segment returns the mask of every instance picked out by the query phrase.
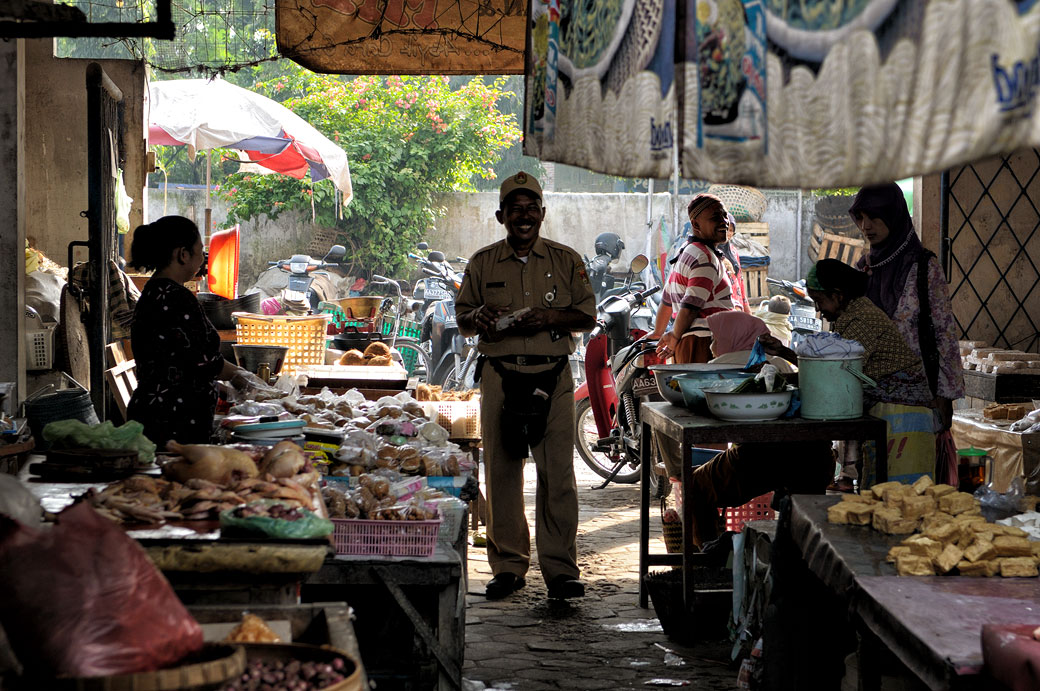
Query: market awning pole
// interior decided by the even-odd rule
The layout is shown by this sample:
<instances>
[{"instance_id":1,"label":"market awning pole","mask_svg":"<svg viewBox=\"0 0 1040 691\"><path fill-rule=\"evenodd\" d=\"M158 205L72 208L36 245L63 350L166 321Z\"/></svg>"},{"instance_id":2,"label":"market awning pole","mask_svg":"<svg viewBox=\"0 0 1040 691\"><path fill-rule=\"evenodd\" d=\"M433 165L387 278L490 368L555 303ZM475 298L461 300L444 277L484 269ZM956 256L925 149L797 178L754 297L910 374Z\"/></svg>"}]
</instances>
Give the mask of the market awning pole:
<instances>
[{"instance_id":1,"label":"market awning pole","mask_svg":"<svg viewBox=\"0 0 1040 691\"><path fill-rule=\"evenodd\" d=\"M206 172L206 205L204 213L204 225L203 238L205 247L209 246L211 227L211 219L212 213L210 197L211 189L211 150L206 150L207 163Z\"/></svg>"},{"instance_id":2,"label":"market awning pole","mask_svg":"<svg viewBox=\"0 0 1040 691\"><path fill-rule=\"evenodd\" d=\"M678 238L681 231L679 223L680 216L679 193L679 184L680 180L679 171L679 160L678 137L673 135L672 158L673 169L672 192L672 209L674 226L671 235L671 239ZM678 113L676 109L673 122L678 122Z\"/></svg>"}]
</instances>

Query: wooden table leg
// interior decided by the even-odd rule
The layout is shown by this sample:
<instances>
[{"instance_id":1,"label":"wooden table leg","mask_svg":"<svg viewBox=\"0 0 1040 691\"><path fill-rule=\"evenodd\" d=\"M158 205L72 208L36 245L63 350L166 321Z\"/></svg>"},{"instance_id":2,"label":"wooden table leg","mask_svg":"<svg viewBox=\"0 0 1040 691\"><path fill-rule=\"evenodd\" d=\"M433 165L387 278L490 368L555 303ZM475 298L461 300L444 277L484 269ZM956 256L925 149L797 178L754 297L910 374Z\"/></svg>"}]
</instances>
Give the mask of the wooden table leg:
<instances>
[{"instance_id":1,"label":"wooden table leg","mask_svg":"<svg viewBox=\"0 0 1040 691\"><path fill-rule=\"evenodd\" d=\"M887 468L888 453L887 424L881 424L879 435L875 438L876 450L875 472L876 484L888 481L888 466Z\"/></svg>"},{"instance_id":2,"label":"wooden table leg","mask_svg":"<svg viewBox=\"0 0 1040 691\"><path fill-rule=\"evenodd\" d=\"M694 598L694 580L692 575L694 547L693 542L693 510L692 491L693 485L692 476L694 469L692 465L692 445L684 436L680 445L680 462L682 470L682 505L683 509L682 524L683 600L684 612L688 617L692 611L692 606Z\"/></svg>"},{"instance_id":3,"label":"wooden table leg","mask_svg":"<svg viewBox=\"0 0 1040 691\"><path fill-rule=\"evenodd\" d=\"M651 467L653 461L652 452L653 441L651 427L643 421L641 425L640 464L640 515L639 538L639 572L638 599L639 607L646 608L648 604L648 592L646 588L645 579L648 572L649 542L649 486Z\"/></svg>"}]
</instances>

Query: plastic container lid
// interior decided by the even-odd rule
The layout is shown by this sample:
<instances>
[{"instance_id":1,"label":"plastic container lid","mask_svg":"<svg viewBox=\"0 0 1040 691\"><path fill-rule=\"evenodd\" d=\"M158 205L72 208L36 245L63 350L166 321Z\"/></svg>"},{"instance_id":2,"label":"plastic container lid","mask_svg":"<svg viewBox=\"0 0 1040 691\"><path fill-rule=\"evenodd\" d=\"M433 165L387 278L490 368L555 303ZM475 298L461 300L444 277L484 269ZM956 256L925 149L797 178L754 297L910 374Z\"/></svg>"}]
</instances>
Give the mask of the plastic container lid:
<instances>
[{"instance_id":1,"label":"plastic container lid","mask_svg":"<svg viewBox=\"0 0 1040 691\"><path fill-rule=\"evenodd\" d=\"M988 452L986 450L978 449L972 446L964 449L958 449L956 453L960 456L979 457L983 457L988 455Z\"/></svg>"}]
</instances>

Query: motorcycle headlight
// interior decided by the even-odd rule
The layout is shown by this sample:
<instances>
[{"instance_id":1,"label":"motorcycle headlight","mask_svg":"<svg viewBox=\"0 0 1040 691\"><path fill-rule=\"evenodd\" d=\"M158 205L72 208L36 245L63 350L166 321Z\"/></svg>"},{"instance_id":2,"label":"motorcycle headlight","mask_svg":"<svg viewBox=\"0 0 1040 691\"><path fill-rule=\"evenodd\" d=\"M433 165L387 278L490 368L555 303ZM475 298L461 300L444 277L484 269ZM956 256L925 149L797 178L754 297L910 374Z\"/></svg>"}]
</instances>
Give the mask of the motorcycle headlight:
<instances>
[{"instance_id":1,"label":"motorcycle headlight","mask_svg":"<svg viewBox=\"0 0 1040 691\"><path fill-rule=\"evenodd\" d=\"M307 272L308 264L306 263L290 263L290 270L292 273L303 274Z\"/></svg>"}]
</instances>

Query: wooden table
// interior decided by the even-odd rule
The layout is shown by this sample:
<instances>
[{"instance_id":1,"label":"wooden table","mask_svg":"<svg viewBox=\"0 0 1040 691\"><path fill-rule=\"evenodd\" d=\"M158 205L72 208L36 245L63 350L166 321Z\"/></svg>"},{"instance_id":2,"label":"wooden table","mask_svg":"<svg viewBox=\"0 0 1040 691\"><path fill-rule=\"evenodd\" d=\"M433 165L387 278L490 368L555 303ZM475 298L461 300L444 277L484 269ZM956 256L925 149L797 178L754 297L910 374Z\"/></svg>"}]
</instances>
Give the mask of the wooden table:
<instances>
[{"instance_id":1,"label":"wooden table","mask_svg":"<svg viewBox=\"0 0 1040 691\"><path fill-rule=\"evenodd\" d=\"M425 558L338 555L327 560L321 569L306 580L303 590L303 600L321 600L334 595L349 602L355 610L358 636L369 675L378 681L380 674L400 673L406 663L415 663L418 657L409 645L414 635L393 623L403 616L434 657L437 670L436 689L461 689L465 634L466 579L460 554L449 545L439 542L433 555ZM377 633L385 626L390 626L398 638L409 641L406 647L397 646ZM410 688L424 686L409 679Z\"/></svg>"},{"instance_id":2,"label":"wooden table","mask_svg":"<svg viewBox=\"0 0 1040 691\"><path fill-rule=\"evenodd\" d=\"M981 634L983 624L1035 624L1040 622L1040 582L1037 578L900 577L885 558L889 549L906 536L880 534L869 527L828 524L826 508L840 500L837 496L792 495L787 516L781 516L778 539L793 548L806 568L840 604L838 611L847 612L852 624L860 633L860 689L879 689L881 681L878 661L882 647L889 650L930 689L965 689L988 688L984 673ZM799 637L793 620L813 617L803 607L795 607L778 623L781 637L797 638L799 647L819 651L813 640ZM784 573L775 569L774 591L806 583L808 579L788 568ZM816 636L833 638L840 633L818 622ZM788 659L791 668L776 676L787 678L798 674L799 661ZM999 517L984 514L989 521ZM809 599L820 598L810 593Z\"/></svg>"},{"instance_id":3,"label":"wooden table","mask_svg":"<svg viewBox=\"0 0 1040 691\"><path fill-rule=\"evenodd\" d=\"M692 497L692 450L697 444L712 443L768 442L790 442L828 440L875 440L877 444L877 482L887 481L887 426L884 420L869 416L848 420L821 421L793 418L762 422L732 422L695 414L688 409L661 402L641 404L641 452L639 605L646 608L648 600L644 579L651 565L682 565L684 576L684 606L688 612L693 599L694 584L690 574L697 559L693 544L692 523L693 510L691 501L683 501L683 548L681 554L649 554L649 474L653 463L651 437L654 430L678 442L681 448L683 498Z\"/></svg>"}]
</instances>

